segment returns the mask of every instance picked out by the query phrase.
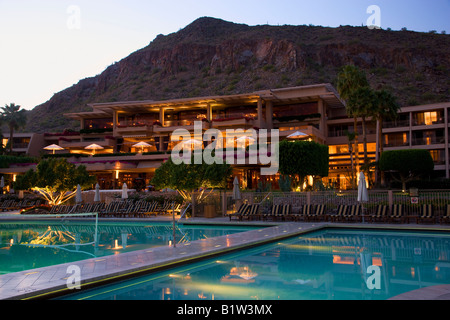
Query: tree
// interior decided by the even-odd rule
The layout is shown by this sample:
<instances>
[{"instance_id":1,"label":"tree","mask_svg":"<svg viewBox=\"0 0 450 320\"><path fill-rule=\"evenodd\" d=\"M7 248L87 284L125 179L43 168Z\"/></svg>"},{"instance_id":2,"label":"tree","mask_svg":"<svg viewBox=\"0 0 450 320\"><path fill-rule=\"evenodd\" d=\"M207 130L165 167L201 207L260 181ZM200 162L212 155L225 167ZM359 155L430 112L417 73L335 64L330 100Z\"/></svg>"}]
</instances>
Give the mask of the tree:
<instances>
[{"instance_id":1,"label":"tree","mask_svg":"<svg viewBox=\"0 0 450 320\"><path fill-rule=\"evenodd\" d=\"M416 149L385 151L381 156L379 163L380 170L391 173L392 177L396 180L402 182L402 190L406 190L406 183L417 178L431 173L434 168L434 163L430 153L428 150Z\"/></svg>"},{"instance_id":2,"label":"tree","mask_svg":"<svg viewBox=\"0 0 450 320\"><path fill-rule=\"evenodd\" d=\"M365 114L363 109L361 105L359 104L359 100L355 98L355 92L358 92L358 89L363 88L370 87L366 77L365 73L357 67L353 65L345 65L338 74L337 83L337 89L339 94L342 99L346 101L346 112L348 116L354 118L354 131L357 135L358 132L357 127L357 120L360 116ZM356 159L359 160L358 143L358 138L356 134L354 141L354 150L356 154Z\"/></svg>"},{"instance_id":3,"label":"tree","mask_svg":"<svg viewBox=\"0 0 450 320\"><path fill-rule=\"evenodd\" d=\"M69 162L65 159L50 159L42 161L37 165L35 170L31 169L23 175L17 177L14 188L20 190L26 190L31 189L38 192L51 205L58 205L63 203L75 196L76 190L78 183L83 190L90 187L95 183L96 178L88 173L85 166L77 166Z\"/></svg>"},{"instance_id":4,"label":"tree","mask_svg":"<svg viewBox=\"0 0 450 320\"><path fill-rule=\"evenodd\" d=\"M303 185L307 176L316 176L323 177L328 176L329 168L329 152L328 147L314 142L304 141L290 142L292 141L282 141L279 145L279 170L280 174L290 176L294 184L294 188L299 187L303 191Z\"/></svg>"},{"instance_id":5,"label":"tree","mask_svg":"<svg viewBox=\"0 0 450 320\"><path fill-rule=\"evenodd\" d=\"M178 191L183 198L188 201L192 198L192 193L196 190L202 190L197 199L198 201L202 200L206 189L210 189L210 194L214 188L222 188L226 186L226 181L229 176L231 176L232 170L230 164L213 164L209 165L204 162L200 164L195 164L192 158L191 164L182 163L178 165L173 162L171 157L161 165L155 172L155 174L151 182L155 187L157 189L169 188Z\"/></svg>"},{"instance_id":6,"label":"tree","mask_svg":"<svg viewBox=\"0 0 450 320\"><path fill-rule=\"evenodd\" d=\"M376 106L375 95L374 91L368 86L364 86L355 89L350 96L347 103L354 109L353 114L361 117L362 129L363 142L364 154L364 165L368 165L367 148L367 141L366 122L366 118L372 115Z\"/></svg>"},{"instance_id":7,"label":"tree","mask_svg":"<svg viewBox=\"0 0 450 320\"><path fill-rule=\"evenodd\" d=\"M384 120L391 120L396 118L400 109L400 106L395 96L388 91L384 90L375 91L375 107L372 111L372 115L375 120L377 120L378 132L379 150L377 150L378 154L378 159L380 158L383 152L383 143L382 128ZM384 183L384 175L382 171L378 170L380 174L381 182L382 186Z\"/></svg>"},{"instance_id":8,"label":"tree","mask_svg":"<svg viewBox=\"0 0 450 320\"><path fill-rule=\"evenodd\" d=\"M17 105L14 103L10 103L10 105L5 105L5 107L2 107L1 118L3 122L7 123L10 133L9 142L9 151L11 154L13 147L13 137L14 131L22 127L26 124L26 110L20 110L21 106Z\"/></svg>"}]
</instances>

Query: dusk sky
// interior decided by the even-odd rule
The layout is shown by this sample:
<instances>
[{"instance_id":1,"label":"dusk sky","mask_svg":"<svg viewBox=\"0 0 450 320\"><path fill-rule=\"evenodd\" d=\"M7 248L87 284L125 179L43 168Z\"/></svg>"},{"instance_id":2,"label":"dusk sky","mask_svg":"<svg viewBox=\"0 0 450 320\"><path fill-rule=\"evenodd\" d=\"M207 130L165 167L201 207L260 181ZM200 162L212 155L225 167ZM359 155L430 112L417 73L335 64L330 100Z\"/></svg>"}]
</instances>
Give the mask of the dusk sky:
<instances>
[{"instance_id":1,"label":"dusk sky","mask_svg":"<svg viewBox=\"0 0 450 320\"><path fill-rule=\"evenodd\" d=\"M427 32L434 30L450 34L450 0L397 0L393 1L379 0L318 0L312 1L296 0L230 0L226 1L208 0L164 0L88 0L0 0L0 107L13 102L28 110L50 99L53 94L73 85L82 79L99 74L112 64L124 58L133 52L148 45L159 34L166 35L178 31L199 17L208 16L250 25L268 24L273 25L317 25L335 27L342 25L365 26L372 14L367 12L368 6L375 5L380 9L380 24L383 29L399 30L404 27L411 31Z\"/></svg>"}]
</instances>

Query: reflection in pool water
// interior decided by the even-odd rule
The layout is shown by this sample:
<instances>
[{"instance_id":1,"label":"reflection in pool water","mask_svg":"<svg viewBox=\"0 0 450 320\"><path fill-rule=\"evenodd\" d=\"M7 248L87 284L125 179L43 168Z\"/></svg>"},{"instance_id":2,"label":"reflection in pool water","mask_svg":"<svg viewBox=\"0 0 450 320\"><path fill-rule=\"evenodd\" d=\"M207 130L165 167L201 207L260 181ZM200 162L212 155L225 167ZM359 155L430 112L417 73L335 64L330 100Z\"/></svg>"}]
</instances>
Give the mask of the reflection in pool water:
<instances>
[{"instance_id":1,"label":"reflection in pool water","mask_svg":"<svg viewBox=\"0 0 450 320\"><path fill-rule=\"evenodd\" d=\"M88 291L67 297L69 299L125 300L129 299L150 300L237 300L241 299L270 300L335 300L386 299L399 294L423 287L450 283L450 236L446 234L432 234L381 232L369 232L329 230L310 234L234 254L225 255L218 259L211 259Z\"/></svg>"},{"instance_id":2,"label":"reflection in pool water","mask_svg":"<svg viewBox=\"0 0 450 320\"><path fill-rule=\"evenodd\" d=\"M0 274L21 271L52 265L132 251L167 245L173 241L173 228L171 223L123 223L100 222L97 229L97 239L95 239L95 226L93 222L67 221L63 222L5 222L0 225ZM177 243L181 243L255 229L251 227L216 226L200 226L178 225L176 229L175 238Z\"/></svg>"}]
</instances>

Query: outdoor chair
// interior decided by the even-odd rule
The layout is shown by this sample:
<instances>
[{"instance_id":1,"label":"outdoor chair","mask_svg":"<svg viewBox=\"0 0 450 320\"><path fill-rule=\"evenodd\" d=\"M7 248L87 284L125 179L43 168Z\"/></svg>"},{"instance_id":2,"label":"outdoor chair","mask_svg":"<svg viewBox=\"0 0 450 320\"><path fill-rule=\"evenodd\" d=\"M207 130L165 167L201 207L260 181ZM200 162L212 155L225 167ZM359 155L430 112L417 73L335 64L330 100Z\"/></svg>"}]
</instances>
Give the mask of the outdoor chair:
<instances>
[{"instance_id":1,"label":"outdoor chair","mask_svg":"<svg viewBox=\"0 0 450 320\"><path fill-rule=\"evenodd\" d=\"M361 222L362 218L361 213L362 215L362 206L358 204L358 205L350 205L346 216L343 216L344 219L348 222Z\"/></svg>"},{"instance_id":2,"label":"outdoor chair","mask_svg":"<svg viewBox=\"0 0 450 320\"><path fill-rule=\"evenodd\" d=\"M293 205L290 205L290 211L289 218L293 221L300 221L302 218L304 221L304 216L303 214L302 207L299 208L299 210L294 212L294 208L296 208L291 206Z\"/></svg>"},{"instance_id":3,"label":"outdoor chair","mask_svg":"<svg viewBox=\"0 0 450 320\"><path fill-rule=\"evenodd\" d=\"M395 204L392 206L392 210L390 216L388 217L388 221L389 223L394 222L398 222L402 223L405 221L404 210L404 206L401 204Z\"/></svg>"},{"instance_id":4,"label":"outdoor chair","mask_svg":"<svg viewBox=\"0 0 450 320\"><path fill-rule=\"evenodd\" d=\"M232 214L229 214L230 222L232 217L236 217L236 218L240 219L241 215L245 213L249 208L249 204L243 203L239 208L237 212Z\"/></svg>"},{"instance_id":5,"label":"outdoor chair","mask_svg":"<svg viewBox=\"0 0 450 320\"><path fill-rule=\"evenodd\" d=\"M421 208L421 212L419 217L416 220L417 223L431 222L434 223L436 222L436 217L434 213L434 208L432 204L423 204Z\"/></svg>"},{"instance_id":6,"label":"outdoor chair","mask_svg":"<svg viewBox=\"0 0 450 320\"><path fill-rule=\"evenodd\" d=\"M242 218L246 218L249 220L259 218L259 204L252 204L247 211L240 216L240 220L244 219Z\"/></svg>"},{"instance_id":7,"label":"outdoor chair","mask_svg":"<svg viewBox=\"0 0 450 320\"><path fill-rule=\"evenodd\" d=\"M378 205L377 208L377 210L375 214L370 216L369 220L371 221L369 222L385 222L387 218L388 212L388 205Z\"/></svg>"},{"instance_id":8,"label":"outdoor chair","mask_svg":"<svg viewBox=\"0 0 450 320\"><path fill-rule=\"evenodd\" d=\"M147 202L144 206L139 209L139 215L140 217L144 217L152 215L157 215L158 203L159 202L153 201L151 202Z\"/></svg>"},{"instance_id":9,"label":"outdoor chair","mask_svg":"<svg viewBox=\"0 0 450 320\"><path fill-rule=\"evenodd\" d=\"M448 223L450 223L450 204L447 204L445 214L441 216L439 220L441 224Z\"/></svg>"},{"instance_id":10,"label":"outdoor chair","mask_svg":"<svg viewBox=\"0 0 450 320\"><path fill-rule=\"evenodd\" d=\"M332 222L342 221L347 214L348 210L348 205L339 205L337 211L335 215L329 215L330 218Z\"/></svg>"},{"instance_id":11,"label":"outdoor chair","mask_svg":"<svg viewBox=\"0 0 450 320\"><path fill-rule=\"evenodd\" d=\"M302 206L302 208L300 210L300 217L298 218L302 218L304 221L308 221L311 217L315 215L315 213L314 209L315 209L313 205L308 205L309 204Z\"/></svg>"},{"instance_id":12,"label":"outdoor chair","mask_svg":"<svg viewBox=\"0 0 450 320\"><path fill-rule=\"evenodd\" d=\"M289 204L285 204L283 205L273 205L270 213L262 217L271 217L274 221L278 219L279 217L281 220L285 220L291 216L291 205Z\"/></svg>"},{"instance_id":13,"label":"outdoor chair","mask_svg":"<svg viewBox=\"0 0 450 320\"><path fill-rule=\"evenodd\" d=\"M303 208L305 222L306 221L325 221L327 217L326 212L325 214L326 206L327 205L315 205L317 206L311 205L306 205L304 209Z\"/></svg>"}]
</instances>

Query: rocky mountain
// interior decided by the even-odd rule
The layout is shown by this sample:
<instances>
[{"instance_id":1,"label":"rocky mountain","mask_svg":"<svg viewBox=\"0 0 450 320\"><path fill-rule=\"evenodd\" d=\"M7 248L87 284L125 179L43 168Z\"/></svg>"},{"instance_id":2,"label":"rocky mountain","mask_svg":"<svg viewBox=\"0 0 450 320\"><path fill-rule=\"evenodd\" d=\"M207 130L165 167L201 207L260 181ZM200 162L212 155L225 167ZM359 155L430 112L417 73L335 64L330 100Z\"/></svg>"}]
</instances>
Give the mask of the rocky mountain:
<instances>
[{"instance_id":1,"label":"rocky mountain","mask_svg":"<svg viewBox=\"0 0 450 320\"><path fill-rule=\"evenodd\" d=\"M62 114L71 112L90 111L86 103L134 100L154 100L213 95L226 95L265 89L313 84L328 82L335 84L338 70L346 64L354 64L365 70L373 88L386 88L394 93L402 105L410 105L450 101L450 36L442 34L369 29L365 27L342 26L337 28L314 26L272 26L268 25L250 26L207 17L198 19L178 32L167 35L158 35L149 45L107 68L99 76L83 79L78 83L56 94L48 101L30 111L28 124L24 130L28 132L53 132L68 129L77 129L79 124L64 118Z\"/></svg>"}]
</instances>

